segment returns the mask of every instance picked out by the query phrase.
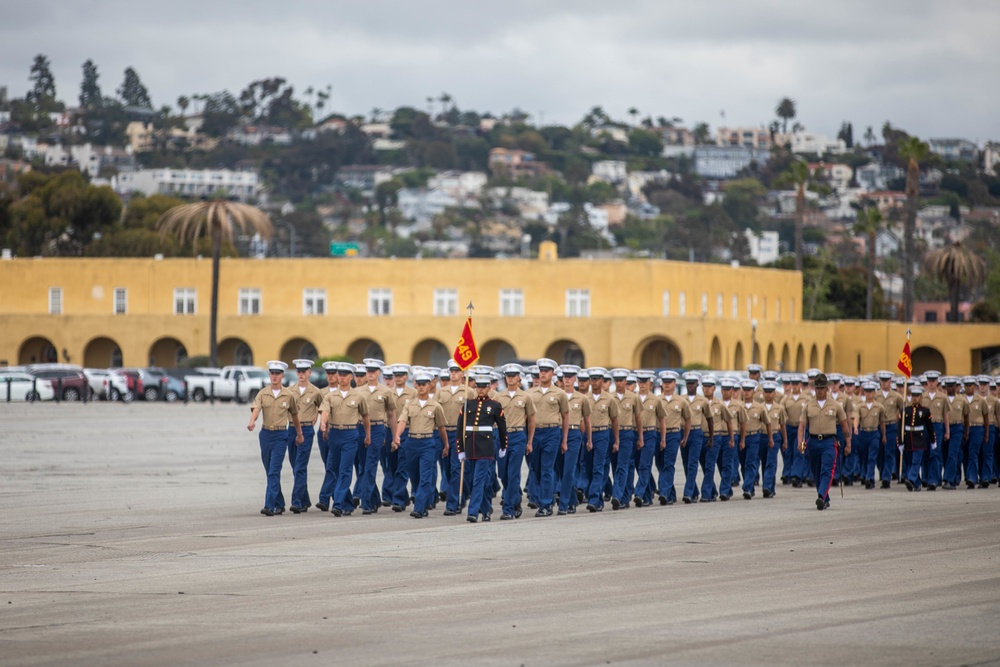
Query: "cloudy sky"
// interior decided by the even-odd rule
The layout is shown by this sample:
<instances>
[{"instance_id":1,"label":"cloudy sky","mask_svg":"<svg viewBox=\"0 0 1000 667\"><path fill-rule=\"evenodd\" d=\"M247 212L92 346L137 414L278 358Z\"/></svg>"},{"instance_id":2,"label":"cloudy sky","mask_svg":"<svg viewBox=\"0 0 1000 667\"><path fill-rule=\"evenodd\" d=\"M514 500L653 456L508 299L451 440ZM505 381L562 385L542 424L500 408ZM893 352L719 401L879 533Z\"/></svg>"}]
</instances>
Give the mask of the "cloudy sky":
<instances>
[{"instance_id":1,"label":"cloudy sky","mask_svg":"<svg viewBox=\"0 0 1000 667\"><path fill-rule=\"evenodd\" d=\"M374 0L369 2L174 0L170 2L76 0L72 2L0 0L0 82L16 97L28 90L27 74L34 54L45 53L53 64L59 98L75 105L83 60L91 57L98 65L105 95L119 86L125 66L137 69L156 105L175 105L178 95L229 89L236 94L253 79L282 75L298 89L332 86L332 109L350 114L407 104L427 108L426 98L448 92L461 107L498 114L518 106L548 124L577 122L591 106L600 105L618 119L633 105L644 115L680 117L687 123L731 124L765 124L773 120L776 103L783 96L795 98L804 127L833 136L844 119L853 122L857 139L869 124L878 132L884 120L921 136L962 136L976 141L1000 138L1000 3L994 0L717 0L675 2L671 0L567 1Z\"/></svg>"}]
</instances>

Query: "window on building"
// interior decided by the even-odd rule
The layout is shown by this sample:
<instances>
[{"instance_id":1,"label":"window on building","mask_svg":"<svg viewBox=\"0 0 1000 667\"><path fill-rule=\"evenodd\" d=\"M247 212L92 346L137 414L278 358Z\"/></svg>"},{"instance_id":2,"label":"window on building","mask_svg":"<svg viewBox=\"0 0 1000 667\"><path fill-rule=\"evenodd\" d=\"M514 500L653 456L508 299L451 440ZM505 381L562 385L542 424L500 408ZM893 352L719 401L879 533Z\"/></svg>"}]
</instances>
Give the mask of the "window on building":
<instances>
[{"instance_id":1,"label":"window on building","mask_svg":"<svg viewBox=\"0 0 1000 667\"><path fill-rule=\"evenodd\" d=\"M303 288L303 315L314 315L321 316L326 314L326 288Z\"/></svg>"},{"instance_id":2,"label":"window on building","mask_svg":"<svg viewBox=\"0 0 1000 667\"><path fill-rule=\"evenodd\" d=\"M928 310L925 314L924 322L937 322L937 312Z\"/></svg>"},{"instance_id":3,"label":"window on building","mask_svg":"<svg viewBox=\"0 0 1000 667\"><path fill-rule=\"evenodd\" d=\"M724 299L722 293L718 293L716 301L716 317L720 318L724 317Z\"/></svg>"},{"instance_id":4,"label":"window on building","mask_svg":"<svg viewBox=\"0 0 1000 667\"><path fill-rule=\"evenodd\" d=\"M590 317L590 294L588 289L568 289L566 292L566 317Z\"/></svg>"},{"instance_id":5,"label":"window on building","mask_svg":"<svg viewBox=\"0 0 1000 667\"><path fill-rule=\"evenodd\" d=\"M51 287L49 290L49 313L53 315L62 315L62 287Z\"/></svg>"},{"instance_id":6,"label":"window on building","mask_svg":"<svg viewBox=\"0 0 1000 667\"><path fill-rule=\"evenodd\" d=\"M731 315L732 319L738 319L738 296L735 294L733 294L731 300Z\"/></svg>"},{"instance_id":7,"label":"window on building","mask_svg":"<svg viewBox=\"0 0 1000 667\"><path fill-rule=\"evenodd\" d=\"M678 314L681 316L686 316L686 292L681 290L679 297L679 310Z\"/></svg>"},{"instance_id":8,"label":"window on building","mask_svg":"<svg viewBox=\"0 0 1000 667\"><path fill-rule=\"evenodd\" d=\"M371 288L369 291L369 315L374 316L388 316L392 314L392 290L389 288Z\"/></svg>"},{"instance_id":9,"label":"window on building","mask_svg":"<svg viewBox=\"0 0 1000 667\"><path fill-rule=\"evenodd\" d=\"M701 299L701 316L707 316L708 310L708 293L703 291Z\"/></svg>"},{"instance_id":10,"label":"window on building","mask_svg":"<svg viewBox=\"0 0 1000 667\"><path fill-rule=\"evenodd\" d=\"M434 289L434 316L455 316L457 313L458 297L457 289L447 288Z\"/></svg>"},{"instance_id":11,"label":"window on building","mask_svg":"<svg viewBox=\"0 0 1000 667\"><path fill-rule=\"evenodd\" d=\"M524 295L522 289L500 289L500 317L524 317Z\"/></svg>"},{"instance_id":12,"label":"window on building","mask_svg":"<svg viewBox=\"0 0 1000 667\"><path fill-rule=\"evenodd\" d=\"M174 288L174 315L192 315L196 314L196 288Z\"/></svg>"},{"instance_id":13,"label":"window on building","mask_svg":"<svg viewBox=\"0 0 1000 667\"><path fill-rule=\"evenodd\" d=\"M662 311L664 317L670 317L670 291L666 289L663 293L662 302Z\"/></svg>"},{"instance_id":14,"label":"window on building","mask_svg":"<svg viewBox=\"0 0 1000 667\"><path fill-rule=\"evenodd\" d=\"M119 315L127 314L127 288L114 288L114 314Z\"/></svg>"},{"instance_id":15,"label":"window on building","mask_svg":"<svg viewBox=\"0 0 1000 667\"><path fill-rule=\"evenodd\" d=\"M261 312L261 288L240 288L238 294L238 315L259 315Z\"/></svg>"}]
</instances>

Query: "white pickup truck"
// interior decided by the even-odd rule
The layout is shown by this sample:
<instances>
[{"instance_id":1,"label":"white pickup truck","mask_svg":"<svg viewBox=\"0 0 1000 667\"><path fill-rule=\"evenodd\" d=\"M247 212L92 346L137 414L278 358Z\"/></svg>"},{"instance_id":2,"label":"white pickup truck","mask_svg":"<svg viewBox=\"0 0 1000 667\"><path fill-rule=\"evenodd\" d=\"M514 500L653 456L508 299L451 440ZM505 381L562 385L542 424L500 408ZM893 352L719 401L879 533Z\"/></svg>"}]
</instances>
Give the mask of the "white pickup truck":
<instances>
[{"instance_id":1,"label":"white pickup truck","mask_svg":"<svg viewBox=\"0 0 1000 667\"><path fill-rule=\"evenodd\" d=\"M227 366L222 369L218 376L202 375L191 375L185 376L188 394L194 402L203 402L211 398L225 400L252 401L260 389L268 385L270 380L267 370L252 366Z\"/></svg>"}]
</instances>

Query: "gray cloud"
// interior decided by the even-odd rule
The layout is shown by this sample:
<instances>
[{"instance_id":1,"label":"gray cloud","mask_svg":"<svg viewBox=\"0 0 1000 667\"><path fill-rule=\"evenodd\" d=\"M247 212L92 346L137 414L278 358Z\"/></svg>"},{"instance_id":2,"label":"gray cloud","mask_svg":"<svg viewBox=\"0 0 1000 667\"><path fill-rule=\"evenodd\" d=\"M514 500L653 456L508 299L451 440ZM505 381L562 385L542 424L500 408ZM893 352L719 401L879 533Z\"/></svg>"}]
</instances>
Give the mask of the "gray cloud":
<instances>
[{"instance_id":1,"label":"gray cloud","mask_svg":"<svg viewBox=\"0 0 1000 667\"><path fill-rule=\"evenodd\" d=\"M723 108L729 125L769 122L780 96L797 99L801 123L814 130L833 135L843 120L853 121L856 135L887 120L922 136L956 135L981 140L999 138L997 74L1000 3L988 1L903 0L820 2L786 0L667 2L662 0L486 3L447 1L350 3L249 1L245 2L59 2L40 0L32 3L4 2L0 36L0 83L19 96L28 88L27 72L34 53L46 53L53 63L60 97L75 103L83 60L94 58L106 93L114 92L127 65L137 68L157 104L174 104L179 95L226 89L237 92L255 78L282 74L298 87L332 85L332 108L353 114L405 104L426 107L425 98L448 91L461 107L502 112L518 106L551 122L574 123L594 104L621 118L632 105L644 114L672 116L719 125Z\"/></svg>"}]
</instances>

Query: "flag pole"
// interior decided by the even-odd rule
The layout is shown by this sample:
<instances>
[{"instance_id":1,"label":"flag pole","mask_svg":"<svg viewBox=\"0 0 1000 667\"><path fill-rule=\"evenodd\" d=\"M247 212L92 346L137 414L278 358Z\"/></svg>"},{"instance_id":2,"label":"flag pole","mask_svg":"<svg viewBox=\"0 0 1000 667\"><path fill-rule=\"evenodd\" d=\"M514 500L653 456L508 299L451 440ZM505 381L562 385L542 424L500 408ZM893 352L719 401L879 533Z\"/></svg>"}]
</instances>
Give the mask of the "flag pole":
<instances>
[{"instance_id":1,"label":"flag pole","mask_svg":"<svg viewBox=\"0 0 1000 667\"><path fill-rule=\"evenodd\" d=\"M898 473L898 483L904 483L903 464L903 452L905 444L905 437L904 433L905 425L905 410L907 405L908 393L908 381L912 374L912 362L910 359L910 371L906 373L906 377L907 381L904 382L903 403L898 430L899 443L898 444L899 460ZM908 353L909 344L912 331L908 328L906 332L906 348Z\"/></svg>"},{"instance_id":2,"label":"flag pole","mask_svg":"<svg viewBox=\"0 0 1000 667\"><path fill-rule=\"evenodd\" d=\"M461 434L463 439L467 438L466 428L467 418L468 388L468 377L464 378L463 396L462 423L462 432ZM460 463L460 479L459 488L460 510L464 505L464 462L464 458ZM471 299L467 307L468 313L468 321L471 328L471 321L474 308Z\"/></svg>"}]
</instances>

